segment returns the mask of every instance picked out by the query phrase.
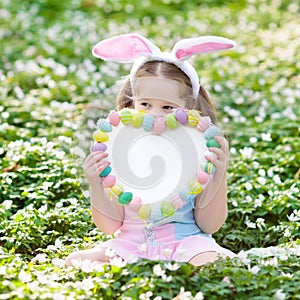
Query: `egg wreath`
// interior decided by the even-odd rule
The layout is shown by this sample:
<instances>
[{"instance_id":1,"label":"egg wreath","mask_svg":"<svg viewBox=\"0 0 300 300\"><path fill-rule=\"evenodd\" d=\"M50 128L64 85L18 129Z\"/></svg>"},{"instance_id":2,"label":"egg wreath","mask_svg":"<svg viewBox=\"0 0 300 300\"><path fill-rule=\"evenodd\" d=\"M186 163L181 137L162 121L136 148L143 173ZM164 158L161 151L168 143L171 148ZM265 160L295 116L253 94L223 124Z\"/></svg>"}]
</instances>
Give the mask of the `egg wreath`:
<instances>
[{"instance_id":1,"label":"egg wreath","mask_svg":"<svg viewBox=\"0 0 300 300\"><path fill-rule=\"evenodd\" d=\"M210 117L201 115L197 110L176 109L164 116L153 115L139 110L125 108L119 111L111 111L106 118L102 118L97 121L96 130L93 134L93 144L90 151L100 151L107 152L110 163L99 175L103 185L111 198L115 198L120 205L127 206L137 212L137 216L147 222L163 219L170 218L188 202L194 203L195 197L203 191L215 171L215 166L209 161L205 159L205 155L213 155L207 148L220 146L214 137L220 134L221 130L211 122Z\"/></svg>"}]
</instances>

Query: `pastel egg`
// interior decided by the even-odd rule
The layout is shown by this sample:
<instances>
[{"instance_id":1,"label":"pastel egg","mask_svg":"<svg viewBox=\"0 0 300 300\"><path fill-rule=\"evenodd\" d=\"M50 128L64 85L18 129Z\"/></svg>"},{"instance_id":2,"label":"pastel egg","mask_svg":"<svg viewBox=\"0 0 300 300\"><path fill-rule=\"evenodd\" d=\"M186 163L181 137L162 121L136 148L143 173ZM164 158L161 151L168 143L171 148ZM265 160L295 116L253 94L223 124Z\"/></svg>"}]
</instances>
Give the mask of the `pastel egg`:
<instances>
[{"instance_id":1,"label":"pastel egg","mask_svg":"<svg viewBox=\"0 0 300 300\"><path fill-rule=\"evenodd\" d=\"M120 116L121 122L125 125L129 125L131 122L132 118L132 114L130 110L128 109L124 109L122 110L121 111Z\"/></svg>"},{"instance_id":2,"label":"pastel egg","mask_svg":"<svg viewBox=\"0 0 300 300\"><path fill-rule=\"evenodd\" d=\"M138 215L140 218L145 220L149 218L151 213L151 205L149 204L145 204L141 206L138 211Z\"/></svg>"},{"instance_id":3,"label":"pastel egg","mask_svg":"<svg viewBox=\"0 0 300 300\"><path fill-rule=\"evenodd\" d=\"M210 126L211 122L211 120L209 116L203 116L205 117L201 117L197 125L197 129L202 132L203 132Z\"/></svg>"},{"instance_id":4,"label":"pastel egg","mask_svg":"<svg viewBox=\"0 0 300 300\"><path fill-rule=\"evenodd\" d=\"M201 163L201 168L206 172L210 174L211 174L215 173L216 169L214 165L210 162L206 160Z\"/></svg>"},{"instance_id":5,"label":"pastel egg","mask_svg":"<svg viewBox=\"0 0 300 300\"><path fill-rule=\"evenodd\" d=\"M95 141L99 143L106 142L109 138L107 133L101 130L98 130L93 133L93 138Z\"/></svg>"},{"instance_id":6,"label":"pastel egg","mask_svg":"<svg viewBox=\"0 0 300 300\"><path fill-rule=\"evenodd\" d=\"M110 189L109 195L112 197L118 197L123 191L123 186L121 184L117 184L113 186Z\"/></svg>"},{"instance_id":7,"label":"pastel egg","mask_svg":"<svg viewBox=\"0 0 300 300\"><path fill-rule=\"evenodd\" d=\"M100 174L99 176L102 178L108 176L110 173L112 169L110 166L107 166Z\"/></svg>"},{"instance_id":8,"label":"pastel egg","mask_svg":"<svg viewBox=\"0 0 300 300\"><path fill-rule=\"evenodd\" d=\"M207 147L210 148L208 147L213 147L220 148L220 144L213 138L211 139L209 139L206 144Z\"/></svg>"},{"instance_id":9,"label":"pastel egg","mask_svg":"<svg viewBox=\"0 0 300 300\"><path fill-rule=\"evenodd\" d=\"M220 134L221 130L220 128L214 125L213 125L209 127L205 130L205 131L203 135L205 139L211 139Z\"/></svg>"},{"instance_id":10,"label":"pastel egg","mask_svg":"<svg viewBox=\"0 0 300 300\"><path fill-rule=\"evenodd\" d=\"M115 126L115 127L119 125L120 120L120 116L119 115L116 111L113 111L109 114L108 118L111 125Z\"/></svg>"},{"instance_id":11,"label":"pastel egg","mask_svg":"<svg viewBox=\"0 0 300 300\"><path fill-rule=\"evenodd\" d=\"M171 129L176 129L178 125L176 118L174 114L168 113L170 114L165 115L167 116L165 117L167 126Z\"/></svg>"},{"instance_id":12,"label":"pastel egg","mask_svg":"<svg viewBox=\"0 0 300 300\"><path fill-rule=\"evenodd\" d=\"M170 200L171 205L172 204L175 209L177 209L181 208L185 205L185 201L178 195L173 196Z\"/></svg>"},{"instance_id":13,"label":"pastel egg","mask_svg":"<svg viewBox=\"0 0 300 300\"><path fill-rule=\"evenodd\" d=\"M99 119L101 120L98 120L97 124L97 128L105 132L111 132L112 130L112 125L107 121L103 119Z\"/></svg>"},{"instance_id":14,"label":"pastel egg","mask_svg":"<svg viewBox=\"0 0 300 300\"><path fill-rule=\"evenodd\" d=\"M143 122L143 113L139 111L135 111L137 112L132 113L132 125L136 128L138 128L142 126Z\"/></svg>"},{"instance_id":15,"label":"pastel egg","mask_svg":"<svg viewBox=\"0 0 300 300\"><path fill-rule=\"evenodd\" d=\"M97 143L99 142L95 143L96 144L92 145L90 151L93 152L97 151L101 151L105 152L107 148L107 146L105 144L101 143Z\"/></svg>"},{"instance_id":16,"label":"pastel egg","mask_svg":"<svg viewBox=\"0 0 300 300\"><path fill-rule=\"evenodd\" d=\"M128 205L128 207L134 211L138 211L142 204L142 199L138 197L136 197L132 199Z\"/></svg>"},{"instance_id":17,"label":"pastel egg","mask_svg":"<svg viewBox=\"0 0 300 300\"><path fill-rule=\"evenodd\" d=\"M210 175L206 172L203 170L199 170L198 174L197 175L197 181L198 181L202 184L203 184L207 183L210 177Z\"/></svg>"},{"instance_id":18,"label":"pastel egg","mask_svg":"<svg viewBox=\"0 0 300 300\"><path fill-rule=\"evenodd\" d=\"M133 196L131 192L124 192L119 195L118 200L119 204L123 205L127 204L131 201Z\"/></svg>"},{"instance_id":19,"label":"pastel egg","mask_svg":"<svg viewBox=\"0 0 300 300\"><path fill-rule=\"evenodd\" d=\"M156 134L162 134L165 129L165 122L164 118L160 117L157 117L154 122L154 124L153 129Z\"/></svg>"},{"instance_id":20,"label":"pastel egg","mask_svg":"<svg viewBox=\"0 0 300 300\"><path fill-rule=\"evenodd\" d=\"M194 126L192 127L196 127L200 119L200 116L199 111L195 110L189 110L188 113L188 121L189 125Z\"/></svg>"},{"instance_id":21,"label":"pastel egg","mask_svg":"<svg viewBox=\"0 0 300 300\"><path fill-rule=\"evenodd\" d=\"M177 109L175 113L176 118L179 123L183 125L187 123L188 119L188 115L186 111L183 109Z\"/></svg>"},{"instance_id":22,"label":"pastel egg","mask_svg":"<svg viewBox=\"0 0 300 300\"><path fill-rule=\"evenodd\" d=\"M190 190L190 194L198 194L202 192L202 185L196 180L194 180L190 182L189 186Z\"/></svg>"},{"instance_id":23,"label":"pastel egg","mask_svg":"<svg viewBox=\"0 0 300 300\"><path fill-rule=\"evenodd\" d=\"M106 176L104 179L103 177L102 183L105 188L110 188L115 185L116 179L117 178L113 175L110 175Z\"/></svg>"},{"instance_id":24,"label":"pastel egg","mask_svg":"<svg viewBox=\"0 0 300 300\"><path fill-rule=\"evenodd\" d=\"M145 116L144 114L143 123L142 125L145 131L149 131L153 128L154 120L154 116L149 114L146 114Z\"/></svg>"},{"instance_id":25,"label":"pastel egg","mask_svg":"<svg viewBox=\"0 0 300 300\"><path fill-rule=\"evenodd\" d=\"M168 217L174 214L175 210L174 206L168 201L162 201L161 206L161 212L163 217Z\"/></svg>"}]
</instances>

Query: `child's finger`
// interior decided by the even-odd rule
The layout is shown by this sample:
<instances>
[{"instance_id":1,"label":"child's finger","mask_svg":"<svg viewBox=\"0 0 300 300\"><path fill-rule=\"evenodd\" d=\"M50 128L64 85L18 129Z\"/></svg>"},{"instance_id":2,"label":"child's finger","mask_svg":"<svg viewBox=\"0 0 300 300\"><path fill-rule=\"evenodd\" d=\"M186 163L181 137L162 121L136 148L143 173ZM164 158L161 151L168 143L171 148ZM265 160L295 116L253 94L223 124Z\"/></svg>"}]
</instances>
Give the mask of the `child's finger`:
<instances>
[{"instance_id":1,"label":"child's finger","mask_svg":"<svg viewBox=\"0 0 300 300\"><path fill-rule=\"evenodd\" d=\"M89 155L85 162L85 166L86 165L88 166L93 164L107 157L108 155L109 154L101 151L96 151L98 152L94 152Z\"/></svg>"}]
</instances>

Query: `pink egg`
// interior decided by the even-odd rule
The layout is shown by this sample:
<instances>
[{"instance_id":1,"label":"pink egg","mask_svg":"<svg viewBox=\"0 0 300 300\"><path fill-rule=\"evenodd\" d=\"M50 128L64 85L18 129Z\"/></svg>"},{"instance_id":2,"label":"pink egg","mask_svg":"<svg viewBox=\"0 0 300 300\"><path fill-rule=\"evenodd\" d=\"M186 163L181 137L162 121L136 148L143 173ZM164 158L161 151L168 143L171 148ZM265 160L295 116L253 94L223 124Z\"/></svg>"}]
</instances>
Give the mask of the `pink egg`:
<instances>
[{"instance_id":1,"label":"pink egg","mask_svg":"<svg viewBox=\"0 0 300 300\"><path fill-rule=\"evenodd\" d=\"M114 185L116 181L116 177L113 175L109 175L107 176L104 178L103 178L102 182L104 187L106 188L110 188L110 187L114 186Z\"/></svg>"},{"instance_id":2,"label":"pink egg","mask_svg":"<svg viewBox=\"0 0 300 300\"><path fill-rule=\"evenodd\" d=\"M138 197L136 197L132 199L128 205L128 207L135 211L138 211L142 204L142 199Z\"/></svg>"},{"instance_id":3,"label":"pink egg","mask_svg":"<svg viewBox=\"0 0 300 300\"><path fill-rule=\"evenodd\" d=\"M120 120L120 116L119 115L116 111L113 111L109 114L108 118L111 125L115 126L115 127L119 125Z\"/></svg>"},{"instance_id":4,"label":"pink egg","mask_svg":"<svg viewBox=\"0 0 300 300\"><path fill-rule=\"evenodd\" d=\"M187 123L188 119L188 115L186 111L183 109L177 109L175 113L177 121L181 124L183 125Z\"/></svg>"},{"instance_id":5,"label":"pink egg","mask_svg":"<svg viewBox=\"0 0 300 300\"><path fill-rule=\"evenodd\" d=\"M165 122L164 118L160 117L157 117L154 122L154 124L153 129L156 134L162 134L165 129Z\"/></svg>"},{"instance_id":6,"label":"pink egg","mask_svg":"<svg viewBox=\"0 0 300 300\"><path fill-rule=\"evenodd\" d=\"M183 207L184 206L186 202L178 195L175 195L171 197L170 202L173 206L175 209L179 209Z\"/></svg>"},{"instance_id":7,"label":"pink egg","mask_svg":"<svg viewBox=\"0 0 300 300\"><path fill-rule=\"evenodd\" d=\"M198 173L197 177L197 181L198 181L202 184L204 184L208 182L210 176L209 174L202 170L201 169Z\"/></svg>"},{"instance_id":8,"label":"pink egg","mask_svg":"<svg viewBox=\"0 0 300 300\"><path fill-rule=\"evenodd\" d=\"M206 117L201 117L197 125L197 129L202 132L203 132L210 126L211 122L211 120L209 116L204 116Z\"/></svg>"}]
</instances>

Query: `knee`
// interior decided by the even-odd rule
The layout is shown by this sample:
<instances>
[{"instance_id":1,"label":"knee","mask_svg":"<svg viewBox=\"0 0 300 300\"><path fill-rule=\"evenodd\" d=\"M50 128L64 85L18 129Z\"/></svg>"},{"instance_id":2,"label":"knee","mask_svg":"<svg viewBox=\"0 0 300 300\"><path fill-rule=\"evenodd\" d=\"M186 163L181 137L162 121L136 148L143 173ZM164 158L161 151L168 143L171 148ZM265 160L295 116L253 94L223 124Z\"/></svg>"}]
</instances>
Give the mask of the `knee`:
<instances>
[{"instance_id":1,"label":"knee","mask_svg":"<svg viewBox=\"0 0 300 300\"><path fill-rule=\"evenodd\" d=\"M195 266L199 266L203 265L207 263L214 262L218 257L217 252L211 251L209 252L207 252L201 253L193 257L189 262L190 263Z\"/></svg>"}]
</instances>

